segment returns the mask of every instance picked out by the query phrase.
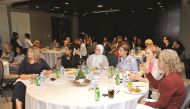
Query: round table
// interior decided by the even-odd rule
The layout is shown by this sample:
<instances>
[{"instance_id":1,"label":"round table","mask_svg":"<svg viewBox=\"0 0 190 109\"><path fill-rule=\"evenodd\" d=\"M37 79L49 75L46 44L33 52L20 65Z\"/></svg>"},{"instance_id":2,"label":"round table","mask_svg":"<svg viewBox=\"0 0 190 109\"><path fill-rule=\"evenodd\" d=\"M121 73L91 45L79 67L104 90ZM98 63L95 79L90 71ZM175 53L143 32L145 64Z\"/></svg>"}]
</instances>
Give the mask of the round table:
<instances>
[{"instance_id":1,"label":"round table","mask_svg":"<svg viewBox=\"0 0 190 109\"><path fill-rule=\"evenodd\" d=\"M4 75L9 75L9 62L4 60L0 60L3 62L4 71Z\"/></svg>"},{"instance_id":2,"label":"round table","mask_svg":"<svg viewBox=\"0 0 190 109\"><path fill-rule=\"evenodd\" d=\"M74 75L66 74L61 78L54 81L50 81L49 77L46 80L41 86L37 86L34 84L29 84L31 83L26 84L27 88L26 91L26 95L25 108L28 109L135 109L138 101L140 97L147 96L148 94L149 87L147 83L146 85L147 85L145 90L144 93L138 94L131 94L127 93L122 89L124 89L124 85L120 84L121 85L115 85L115 80L113 79L109 79L106 75L106 71L104 71L100 74L96 75L97 79L98 79L97 82L100 89L101 94L100 101L95 101L94 91L92 90L88 90L91 85L87 86L76 86L70 81L73 80ZM103 97L102 94L106 94L109 88L113 88L117 94L115 94L114 98Z\"/></svg>"},{"instance_id":3,"label":"round table","mask_svg":"<svg viewBox=\"0 0 190 109\"><path fill-rule=\"evenodd\" d=\"M62 56L64 52L63 50L58 51L54 50L47 50L40 52L42 53L42 57L44 57L44 58L50 67L53 67L56 63L60 64L61 61L59 60L58 62L58 58Z\"/></svg>"}]
</instances>

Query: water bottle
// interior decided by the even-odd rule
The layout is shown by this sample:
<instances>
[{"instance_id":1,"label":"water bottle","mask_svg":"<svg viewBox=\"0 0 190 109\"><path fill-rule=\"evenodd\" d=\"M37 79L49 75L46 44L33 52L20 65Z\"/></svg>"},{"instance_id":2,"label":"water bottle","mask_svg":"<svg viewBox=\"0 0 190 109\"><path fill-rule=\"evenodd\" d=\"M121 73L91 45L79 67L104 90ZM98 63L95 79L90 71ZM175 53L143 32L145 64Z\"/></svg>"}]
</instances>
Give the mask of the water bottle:
<instances>
[{"instance_id":1,"label":"water bottle","mask_svg":"<svg viewBox=\"0 0 190 109\"><path fill-rule=\"evenodd\" d=\"M99 101L100 99L100 91L98 87L96 87L95 92L95 101Z\"/></svg>"},{"instance_id":2,"label":"water bottle","mask_svg":"<svg viewBox=\"0 0 190 109\"><path fill-rule=\"evenodd\" d=\"M62 65L60 68L60 75L63 76L64 74L64 67Z\"/></svg>"},{"instance_id":3,"label":"water bottle","mask_svg":"<svg viewBox=\"0 0 190 109\"><path fill-rule=\"evenodd\" d=\"M42 85L43 83L44 85L45 80L45 76L41 71L40 77L39 77Z\"/></svg>"}]
</instances>

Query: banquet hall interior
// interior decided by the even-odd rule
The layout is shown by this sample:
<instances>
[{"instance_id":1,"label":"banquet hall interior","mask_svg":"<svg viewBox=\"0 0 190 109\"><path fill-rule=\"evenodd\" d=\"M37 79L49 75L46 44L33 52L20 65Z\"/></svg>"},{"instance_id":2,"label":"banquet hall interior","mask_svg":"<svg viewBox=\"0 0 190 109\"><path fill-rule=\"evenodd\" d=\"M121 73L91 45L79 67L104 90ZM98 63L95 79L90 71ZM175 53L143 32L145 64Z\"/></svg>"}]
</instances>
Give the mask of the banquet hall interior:
<instances>
[{"instance_id":1,"label":"banquet hall interior","mask_svg":"<svg viewBox=\"0 0 190 109\"><path fill-rule=\"evenodd\" d=\"M190 109L190 30L190 0L0 0L0 109L162 109Z\"/></svg>"}]
</instances>

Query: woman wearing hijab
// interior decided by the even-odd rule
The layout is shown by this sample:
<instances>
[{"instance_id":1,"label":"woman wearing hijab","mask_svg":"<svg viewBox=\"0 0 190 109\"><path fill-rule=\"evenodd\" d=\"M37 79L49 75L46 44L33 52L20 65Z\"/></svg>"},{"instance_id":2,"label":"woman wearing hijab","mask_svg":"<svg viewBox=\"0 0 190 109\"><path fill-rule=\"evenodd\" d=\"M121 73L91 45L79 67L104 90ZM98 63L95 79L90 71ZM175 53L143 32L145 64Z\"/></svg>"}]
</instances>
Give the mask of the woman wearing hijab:
<instances>
[{"instance_id":1,"label":"woman wearing hijab","mask_svg":"<svg viewBox=\"0 0 190 109\"><path fill-rule=\"evenodd\" d=\"M104 49L104 47L100 44L99 43L96 47L95 52L95 54L90 55L87 59L87 65L97 69L105 69L109 67L109 64L107 59L106 56L103 55Z\"/></svg>"}]
</instances>

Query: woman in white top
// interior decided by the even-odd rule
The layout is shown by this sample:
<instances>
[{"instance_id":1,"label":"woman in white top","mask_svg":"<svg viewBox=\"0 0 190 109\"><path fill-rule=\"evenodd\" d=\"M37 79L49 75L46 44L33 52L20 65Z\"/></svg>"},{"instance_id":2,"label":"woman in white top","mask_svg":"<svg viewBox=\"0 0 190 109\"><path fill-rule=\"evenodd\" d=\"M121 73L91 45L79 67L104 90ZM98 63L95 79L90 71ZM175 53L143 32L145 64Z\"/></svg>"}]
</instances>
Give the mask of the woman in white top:
<instances>
[{"instance_id":1,"label":"woman in white top","mask_svg":"<svg viewBox=\"0 0 190 109\"><path fill-rule=\"evenodd\" d=\"M90 55L87 59L87 65L97 69L107 69L109 66L109 64L106 56L103 55L104 47L100 44L99 43L96 47L95 52L95 54Z\"/></svg>"},{"instance_id":2,"label":"woman in white top","mask_svg":"<svg viewBox=\"0 0 190 109\"><path fill-rule=\"evenodd\" d=\"M147 47L146 50L146 61L144 65L143 63L143 67L145 67L145 69L150 69L148 70L152 73L153 77L157 80L160 80L163 76L163 75L162 71L158 69L158 58L157 60L158 54L159 54L161 50L158 46L154 45L151 45ZM137 74L131 74L128 76L132 79L141 81L145 82L149 80L147 78L143 78Z\"/></svg>"},{"instance_id":3,"label":"woman in white top","mask_svg":"<svg viewBox=\"0 0 190 109\"><path fill-rule=\"evenodd\" d=\"M10 71L16 73L18 73L19 67L20 64L25 57L24 53L23 55L22 52L22 47L16 47L16 54L12 63L11 62L9 68L10 66Z\"/></svg>"},{"instance_id":4,"label":"woman in white top","mask_svg":"<svg viewBox=\"0 0 190 109\"><path fill-rule=\"evenodd\" d=\"M32 46L33 46L33 45L30 38L30 34L25 34L25 38L23 40L23 50L24 48L23 53L26 54L27 53L27 49Z\"/></svg>"}]
</instances>

